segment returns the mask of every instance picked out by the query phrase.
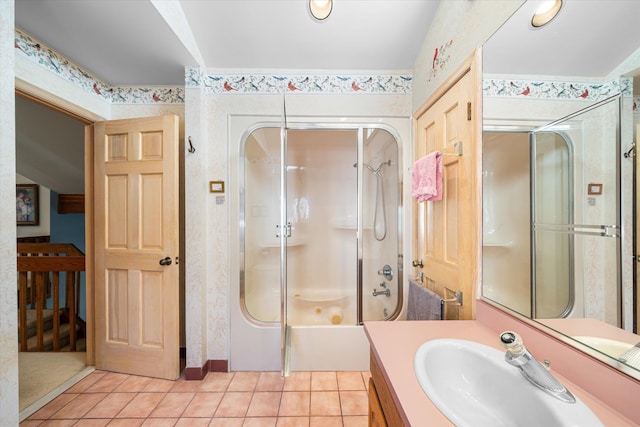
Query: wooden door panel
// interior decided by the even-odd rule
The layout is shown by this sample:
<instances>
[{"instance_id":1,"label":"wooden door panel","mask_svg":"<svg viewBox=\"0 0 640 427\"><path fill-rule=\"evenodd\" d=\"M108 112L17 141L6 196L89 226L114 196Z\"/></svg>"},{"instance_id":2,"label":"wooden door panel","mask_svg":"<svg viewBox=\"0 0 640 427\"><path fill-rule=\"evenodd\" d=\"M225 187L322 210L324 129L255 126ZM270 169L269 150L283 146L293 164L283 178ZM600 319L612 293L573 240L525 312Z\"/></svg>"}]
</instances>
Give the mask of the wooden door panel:
<instances>
[{"instance_id":1,"label":"wooden door panel","mask_svg":"<svg viewBox=\"0 0 640 427\"><path fill-rule=\"evenodd\" d=\"M176 116L157 117L96 123L95 128L95 154L96 292L96 368L127 373L171 379L179 377L179 300L178 267L174 262L178 255L178 120ZM162 265L158 262L167 256L172 264Z\"/></svg>"},{"instance_id":2,"label":"wooden door panel","mask_svg":"<svg viewBox=\"0 0 640 427\"><path fill-rule=\"evenodd\" d=\"M445 92L416 120L414 161L434 151L442 152L443 172L443 197L441 201L414 202L414 258L422 258L424 267L415 272L424 274L424 284L445 298L455 291L462 291L465 303L460 312L462 318L473 319L473 304L475 297L475 289L478 235L480 231L476 229L478 210L475 205L477 201L474 175L477 171L477 151L474 146L474 121L470 116L468 107L475 93L472 89L472 72L467 71L450 89Z\"/></svg>"}]
</instances>

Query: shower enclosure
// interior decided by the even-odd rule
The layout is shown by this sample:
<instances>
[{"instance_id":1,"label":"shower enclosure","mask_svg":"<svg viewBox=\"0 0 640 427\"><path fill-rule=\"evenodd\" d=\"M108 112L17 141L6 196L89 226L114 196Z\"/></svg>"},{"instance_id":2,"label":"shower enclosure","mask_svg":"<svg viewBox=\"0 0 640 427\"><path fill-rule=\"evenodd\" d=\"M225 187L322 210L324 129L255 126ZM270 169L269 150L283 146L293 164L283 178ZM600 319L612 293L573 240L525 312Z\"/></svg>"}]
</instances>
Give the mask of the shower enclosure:
<instances>
[{"instance_id":1,"label":"shower enclosure","mask_svg":"<svg viewBox=\"0 0 640 427\"><path fill-rule=\"evenodd\" d=\"M483 136L483 289L484 295L523 314L535 318L587 317L601 320L616 326L621 325L621 288L619 98L614 97L553 123L535 129L504 132L484 131Z\"/></svg>"},{"instance_id":2,"label":"shower enclosure","mask_svg":"<svg viewBox=\"0 0 640 427\"><path fill-rule=\"evenodd\" d=\"M402 299L402 257L400 252L401 176L398 140L393 129L385 126L297 124L283 128L267 123L254 125L246 131L240 146L239 168L240 188L239 213L239 309L242 319L235 320L245 332L232 343L232 369L250 369L281 370L285 376L291 370L314 370L337 369L334 361L337 357L343 370L360 370L362 363L368 364L368 346L361 325L366 320L392 320L400 314ZM258 366L249 362L244 353L253 345L258 345L266 359Z\"/></svg>"}]
</instances>

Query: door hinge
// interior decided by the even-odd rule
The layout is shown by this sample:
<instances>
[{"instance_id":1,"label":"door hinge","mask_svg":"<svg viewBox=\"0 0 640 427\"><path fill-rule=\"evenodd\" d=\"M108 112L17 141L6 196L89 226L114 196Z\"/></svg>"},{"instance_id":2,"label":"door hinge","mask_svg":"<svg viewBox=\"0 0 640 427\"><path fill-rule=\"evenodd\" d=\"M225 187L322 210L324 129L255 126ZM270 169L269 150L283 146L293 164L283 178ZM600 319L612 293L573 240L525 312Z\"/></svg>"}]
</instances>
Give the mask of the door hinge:
<instances>
[{"instance_id":1,"label":"door hinge","mask_svg":"<svg viewBox=\"0 0 640 427\"><path fill-rule=\"evenodd\" d=\"M467 120L470 121L471 121L472 117L471 116L471 102L468 102L467 105Z\"/></svg>"}]
</instances>

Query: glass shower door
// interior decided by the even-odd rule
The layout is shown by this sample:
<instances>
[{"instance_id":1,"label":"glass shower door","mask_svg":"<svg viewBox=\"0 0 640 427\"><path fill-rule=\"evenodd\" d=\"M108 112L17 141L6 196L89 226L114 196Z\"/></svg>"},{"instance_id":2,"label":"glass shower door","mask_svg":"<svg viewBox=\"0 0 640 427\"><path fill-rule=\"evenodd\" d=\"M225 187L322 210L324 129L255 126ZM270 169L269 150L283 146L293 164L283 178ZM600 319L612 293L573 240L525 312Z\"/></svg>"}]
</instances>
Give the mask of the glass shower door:
<instances>
[{"instance_id":1,"label":"glass shower door","mask_svg":"<svg viewBox=\"0 0 640 427\"><path fill-rule=\"evenodd\" d=\"M615 97L533 132L531 136L532 146L531 162L533 203L532 208L532 312L535 318L567 317L573 315L598 319L616 326L620 325L620 219L619 200L620 196L619 169L619 98Z\"/></svg>"}]
</instances>

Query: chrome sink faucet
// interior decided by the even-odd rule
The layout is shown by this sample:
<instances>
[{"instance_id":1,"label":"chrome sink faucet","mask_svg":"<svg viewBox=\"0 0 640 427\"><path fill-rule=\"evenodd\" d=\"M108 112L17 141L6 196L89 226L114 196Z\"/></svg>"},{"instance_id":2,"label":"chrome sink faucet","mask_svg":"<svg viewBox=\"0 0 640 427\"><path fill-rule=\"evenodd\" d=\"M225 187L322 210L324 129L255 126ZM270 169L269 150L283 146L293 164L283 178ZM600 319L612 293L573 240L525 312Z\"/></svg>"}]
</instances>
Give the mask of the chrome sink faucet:
<instances>
[{"instance_id":1,"label":"chrome sink faucet","mask_svg":"<svg viewBox=\"0 0 640 427\"><path fill-rule=\"evenodd\" d=\"M506 350L505 359L507 363L518 368L526 379L534 385L549 394L564 402L575 404L576 400L572 393L564 386L538 361L537 361L525 347L520 336L513 332L507 331L500 334L500 340L502 345Z\"/></svg>"}]
</instances>

